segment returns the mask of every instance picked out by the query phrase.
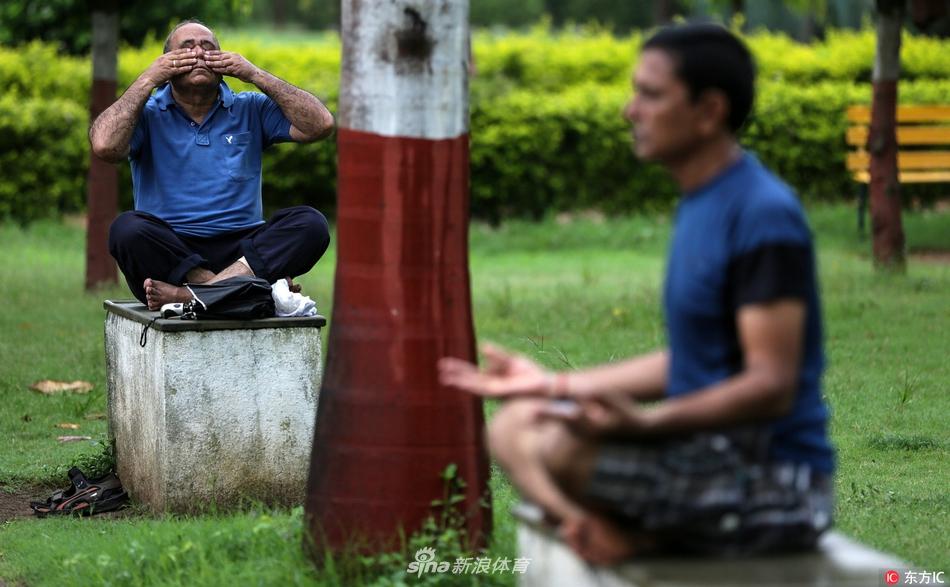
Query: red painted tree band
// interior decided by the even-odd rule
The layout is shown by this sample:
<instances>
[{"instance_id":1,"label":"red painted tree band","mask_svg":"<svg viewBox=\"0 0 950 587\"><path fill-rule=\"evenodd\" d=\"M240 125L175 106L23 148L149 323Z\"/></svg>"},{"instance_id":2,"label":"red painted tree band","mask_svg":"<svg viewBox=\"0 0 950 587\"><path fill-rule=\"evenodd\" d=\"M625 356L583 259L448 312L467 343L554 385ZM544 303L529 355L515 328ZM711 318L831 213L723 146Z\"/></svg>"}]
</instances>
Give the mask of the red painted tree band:
<instances>
[{"instance_id":1,"label":"red painted tree band","mask_svg":"<svg viewBox=\"0 0 950 587\"><path fill-rule=\"evenodd\" d=\"M438 385L435 364L443 355L475 360L467 262L468 190L468 135L442 140L390 137L345 129L339 129L338 259L327 363L317 418L307 509L312 534L339 548L356 538L373 543L397 540L400 529L409 534L435 512L430 502L443 496L444 484L438 475L453 462L464 480L469 530L473 541L481 542L490 527L490 511L478 505L490 473L483 447L483 419L481 401Z\"/></svg>"}]
</instances>

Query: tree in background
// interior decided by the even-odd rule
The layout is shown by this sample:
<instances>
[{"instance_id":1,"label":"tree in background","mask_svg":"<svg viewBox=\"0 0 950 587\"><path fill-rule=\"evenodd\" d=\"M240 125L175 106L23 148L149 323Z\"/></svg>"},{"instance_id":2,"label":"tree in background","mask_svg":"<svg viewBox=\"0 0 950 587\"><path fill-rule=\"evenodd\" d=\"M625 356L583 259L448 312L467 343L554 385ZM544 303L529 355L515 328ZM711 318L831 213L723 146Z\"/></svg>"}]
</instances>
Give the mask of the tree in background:
<instances>
[{"instance_id":1,"label":"tree in background","mask_svg":"<svg viewBox=\"0 0 950 587\"><path fill-rule=\"evenodd\" d=\"M90 25L90 16L97 0L4 0L0 5L0 44L17 45L36 39L57 43L62 51L75 54L88 53L92 44L92 29ZM188 18L197 18L208 21L214 26L238 22L247 15L250 9L250 0L168 0L164 2L148 2L141 0L127 0L122 2L119 26L121 41L138 46L149 36L164 38L173 23Z\"/></svg>"},{"instance_id":2,"label":"tree in background","mask_svg":"<svg viewBox=\"0 0 950 587\"><path fill-rule=\"evenodd\" d=\"M116 166L91 155L87 183L87 216L85 288L89 290L103 283L113 283L117 281L116 266L108 250L107 243L109 228L117 213L118 203L118 178ZM90 101L90 121L94 120L115 101L117 89L117 70L120 14L118 0L91 0L92 62L92 83Z\"/></svg>"},{"instance_id":3,"label":"tree in background","mask_svg":"<svg viewBox=\"0 0 950 587\"><path fill-rule=\"evenodd\" d=\"M867 150L870 155L870 199L873 242L872 247L874 262L878 267L903 271L905 267L905 237L902 224L897 139L896 135L898 91L902 29L908 13L908 3L913 21L919 26L936 22L947 16L947 0L876 0L877 18L877 38L875 60L872 77L872 105Z\"/></svg>"},{"instance_id":4,"label":"tree in background","mask_svg":"<svg viewBox=\"0 0 950 587\"><path fill-rule=\"evenodd\" d=\"M872 79L872 105L867 150L870 155L870 199L873 242L872 247L875 264L880 267L903 270L905 265L899 178L898 173L898 148L896 136L896 108L898 101L898 83L900 75L900 58L901 32L906 10L906 0L877 0L877 44Z\"/></svg>"}]
</instances>

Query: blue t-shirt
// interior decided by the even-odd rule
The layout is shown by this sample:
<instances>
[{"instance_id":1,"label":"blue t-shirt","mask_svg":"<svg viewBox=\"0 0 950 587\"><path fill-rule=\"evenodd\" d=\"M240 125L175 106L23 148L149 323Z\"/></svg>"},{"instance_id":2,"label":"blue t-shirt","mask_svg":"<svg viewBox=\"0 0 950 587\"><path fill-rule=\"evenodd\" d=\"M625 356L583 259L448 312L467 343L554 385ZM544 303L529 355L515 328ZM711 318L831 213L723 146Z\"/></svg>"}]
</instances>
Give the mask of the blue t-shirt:
<instances>
[{"instance_id":1,"label":"blue t-shirt","mask_svg":"<svg viewBox=\"0 0 950 587\"><path fill-rule=\"evenodd\" d=\"M664 301L671 361L667 394L672 397L700 390L734 376L742 370L743 360L736 324L736 313L740 306L789 298L801 299L806 305L805 328L797 394L791 412L771 423L770 460L809 464L817 470L830 473L834 467L834 454L827 437L828 412L821 398L820 380L824 367L821 315L811 234L800 204L790 188L766 169L752 155L745 153L741 159L707 184L683 196L677 209L664 293Z\"/></svg>"},{"instance_id":2,"label":"blue t-shirt","mask_svg":"<svg viewBox=\"0 0 950 587\"><path fill-rule=\"evenodd\" d=\"M175 231L186 235L205 237L263 224L261 192L262 150L275 143L290 141L290 123L274 101L262 93L246 92L234 94L223 81L219 87L218 99L201 124L196 123L175 103L169 83L160 87L147 101L131 139L130 153L135 209L153 214L169 223Z\"/></svg>"}]
</instances>

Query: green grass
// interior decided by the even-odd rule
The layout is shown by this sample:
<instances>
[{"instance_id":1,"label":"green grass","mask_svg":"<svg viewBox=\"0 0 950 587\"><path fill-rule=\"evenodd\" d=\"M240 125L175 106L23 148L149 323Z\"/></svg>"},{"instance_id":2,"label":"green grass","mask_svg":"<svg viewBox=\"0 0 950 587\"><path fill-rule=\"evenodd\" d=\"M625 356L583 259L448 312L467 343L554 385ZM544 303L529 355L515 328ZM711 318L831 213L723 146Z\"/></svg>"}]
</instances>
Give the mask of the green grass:
<instances>
[{"instance_id":1,"label":"green grass","mask_svg":"<svg viewBox=\"0 0 950 587\"><path fill-rule=\"evenodd\" d=\"M809 211L818 244L829 360L824 391L833 410L832 433L839 457L837 525L848 534L932 570L949 568L950 442L945 419L950 410L950 265L911 260L906 275L877 274L871 267L867 242L856 237L853 208L822 207ZM571 368L612 360L664 344L659 295L670 219L653 216L606 220L578 218L565 222L509 223L498 229L474 225L471 240L474 312L478 337L524 352L555 368ZM129 297L123 286L89 295L82 292L83 232L74 226L46 221L24 229L0 225L0 298L6 306L0 314L0 438L7 440L0 452L0 491L61 482L69 465L79 459L94 459L103 448L96 443L57 444L57 422L79 422L79 433L105 439L105 422L84 417L105 410L101 300L107 297ZM419 584L402 576L409 551L372 560L353 558L316 572L302 554L300 512L258 510L237 515L213 514L197 518L13 521L0 526L0 579L29 585L100 584L106 579L117 585L161 584L218 585L236 581L254 584ZM950 249L950 213L907 214L904 221L910 249ZM505 479L495 471L492 480L497 528L491 555L514 557L514 526L506 509L516 499ZM88 396L45 397L26 389L30 383L42 378L90 380L96 387ZM300 282L329 316L334 259L332 254Z\"/></svg>"}]
</instances>

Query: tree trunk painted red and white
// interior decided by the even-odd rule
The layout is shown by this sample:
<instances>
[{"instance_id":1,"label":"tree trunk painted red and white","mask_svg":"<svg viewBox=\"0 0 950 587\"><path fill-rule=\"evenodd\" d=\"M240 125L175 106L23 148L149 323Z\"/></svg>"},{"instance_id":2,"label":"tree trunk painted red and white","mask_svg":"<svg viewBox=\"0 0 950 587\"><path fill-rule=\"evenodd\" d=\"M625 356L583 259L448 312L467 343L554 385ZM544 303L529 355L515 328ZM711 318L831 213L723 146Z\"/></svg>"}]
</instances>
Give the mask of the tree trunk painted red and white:
<instances>
[{"instance_id":1,"label":"tree trunk painted red and white","mask_svg":"<svg viewBox=\"0 0 950 587\"><path fill-rule=\"evenodd\" d=\"M87 231L85 288L91 289L102 283L115 283L117 279L116 264L109 253L107 244L109 228L117 213L118 191L117 167L90 154L90 167L87 179ZM117 2L98 2L92 14L92 73L93 79L90 106L90 123L115 101L117 86L117 57L119 30L119 15Z\"/></svg>"},{"instance_id":2,"label":"tree trunk painted red and white","mask_svg":"<svg viewBox=\"0 0 950 587\"><path fill-rule=\"evenodd\" d=\"M343 54L338 131L338 256L327 365L319 401L306 507L309 532L316 545L338 550L357 545L370 549L397 544L401 530L407 536L420 527L428 516L439 513L431 501L444 498L443 471L453 463L465 484L462 508L472 544L481 544L490 530L491 514L487 498L488 462L483 440L483 415L481 401L438 384L436 362L443 355L475 360L467 250L469 195L468 81L468 2L451 0L344 0L342 7Z\"/></svg>"},{"instance_id":3,"label":"tree trunk painted red and white","mask_svg":"<svg viewBox=\"0 0 950 587\"><path fill-rule=\"evenodd\" d=\"M896 136L896 114L900 68L901 29L905 10L905 0L878 0L877 47L872 82L873 91L871 119L867 148L870 156L870 202L874 261L878 266L899 269L904 268L904 234L902 229L900 187L898 172L898 146Z\"/></svg>"}]
</instances>

